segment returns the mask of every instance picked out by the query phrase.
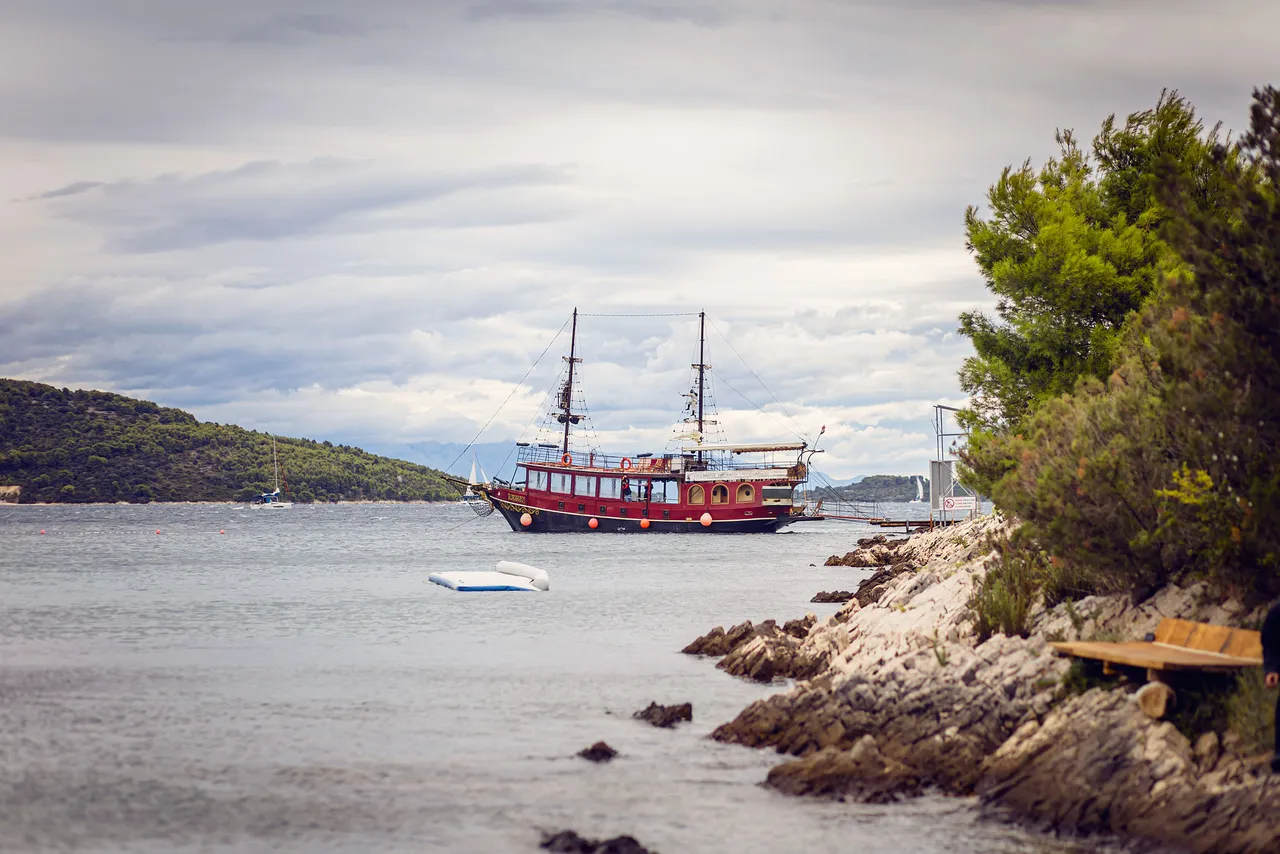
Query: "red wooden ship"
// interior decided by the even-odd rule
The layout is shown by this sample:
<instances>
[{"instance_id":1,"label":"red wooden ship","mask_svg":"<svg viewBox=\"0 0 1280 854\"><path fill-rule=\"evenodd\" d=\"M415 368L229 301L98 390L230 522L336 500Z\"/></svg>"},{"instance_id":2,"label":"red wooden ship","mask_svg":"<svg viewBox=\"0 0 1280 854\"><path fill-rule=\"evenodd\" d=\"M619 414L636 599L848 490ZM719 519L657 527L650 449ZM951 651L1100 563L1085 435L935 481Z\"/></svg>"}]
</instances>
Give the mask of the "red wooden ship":
<instances>
[{"instance_id":1,"label":"red wooden ship","mask_svg":"<svg viewBox=\"0 0 1280 854\"><path fill-rule=\"evenodd\" d=\"M689 431L682 433L680 446L663 454L608 455L571 441L574 427L585 418L585 407L575 389L577 313L574 309L565 381L557 396L549 423L556 428L558 442L520 443L513 483L500 480L470 486L490 503L516 532L770 533L798 521L821 518L796 499L795 488L806 481L811 454L806 442L751 444L705 443L704 429L710 422L706 408L705 312L699 314L699 359L687 406ZM452 478L460 486L467 482Z\"/></svg>"}]
</instances>

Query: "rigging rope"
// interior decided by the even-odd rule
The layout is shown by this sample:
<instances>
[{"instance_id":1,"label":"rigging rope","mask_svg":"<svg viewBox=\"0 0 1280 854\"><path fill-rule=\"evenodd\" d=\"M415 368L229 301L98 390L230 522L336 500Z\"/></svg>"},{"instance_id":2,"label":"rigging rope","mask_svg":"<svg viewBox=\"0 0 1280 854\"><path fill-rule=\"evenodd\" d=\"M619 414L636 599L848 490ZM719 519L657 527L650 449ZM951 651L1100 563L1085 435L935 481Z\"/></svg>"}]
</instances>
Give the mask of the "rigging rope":
<instances>
[{"instance_id":1,"label":"rigging rope","mask_svg":"<svg viewBox=\"0 0 1280 854\"><path fill-rule=\"evenodd\" d=\"M807 442L807 437L797 432L783 423L761 406L757 404L736 388L726 379L711 369L709 372L733 391L772 420L782 429L791 433L802 440Z\"/></svg>"},{"instance_id":2,"label":"rigging rope","mask_svg":"<svg viewBox=\"0 0 1280 854\"><path fill-rule=\"evenodd\" d=\"M793 433L799 438L808 441L808 435L802 432L803 428L786 410L781 402L740 354L724 334L713 322L709 322L714 331L722 338L732 351L762 387L778 405L783 414L791 421L795 429Z\"/></svg>"},{"instance_id":3,"label":"rigging rope","mask_svg":"<svg viewBox=\"0 0 1280 854\"><path fill-rule=\"evenodd\" d=\"M566 321L526 372L524 376L517 382L509 394L471 440L445 470L451 469L474 444L519 389L558 339L568 325L570 320L566 318Z\"/></svg>"},{"instance_id":4,"label":"rigging rope","mask_svg":"<svg viewBox=\"0 0 1280 854\"><path fill-rule=\"evenodd\" d=\"M695 317L699 316L699 312L665 313L584 313L580 312L578 317L608 317L612 318L625 317Z\"/></svg>"}]
</instances>

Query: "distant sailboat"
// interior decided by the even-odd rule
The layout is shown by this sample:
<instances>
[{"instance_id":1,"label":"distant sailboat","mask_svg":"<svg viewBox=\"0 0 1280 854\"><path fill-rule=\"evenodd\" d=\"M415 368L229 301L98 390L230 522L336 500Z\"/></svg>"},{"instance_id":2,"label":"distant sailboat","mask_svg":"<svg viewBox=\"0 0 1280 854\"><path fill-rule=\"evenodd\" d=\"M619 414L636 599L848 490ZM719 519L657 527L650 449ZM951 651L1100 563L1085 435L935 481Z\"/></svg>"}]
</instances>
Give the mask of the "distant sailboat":
<instances>
[{"instance_id":1,"label":"distant sailboat","mask_svg":"<svg viewBox=\"0 0 1280 854\"><path fill-rule=\"evenodd\" d=\"M253 509L287 509L293 506L292 502L284 501L280 496L280 470L277 453L275 436L272 436L272 450L275 481L275 488L273 492L263 494L250 505Z\"/></svg>"},{"instance_id":2,"label":"distant sailboat","mask_svg":"<svg viewBox=\"0 0 1280 854\"><path fill-rule=\"evenodd\" d=\"M923 503L924 498L923 483L923 477L917 476L916 481L917 493L915 498L907 503Z\"/></svg>"},{"instance_id":3,"label":"distant sailboat","mask_svg":"<svg viewBox=\"0 0 1280 854\"><path fill-rule=\"evenodd\" d=\"M461 503L475 507L487 505L489 503L487 498L481 494L477 494L473 488L482 483L488 484L489 479L482 466L480 466L480 471L483 481L477 481L476 473L478 462L473 454L473 461L469 478L468 485L461 499Z\"/></svg>"}]
</instances>

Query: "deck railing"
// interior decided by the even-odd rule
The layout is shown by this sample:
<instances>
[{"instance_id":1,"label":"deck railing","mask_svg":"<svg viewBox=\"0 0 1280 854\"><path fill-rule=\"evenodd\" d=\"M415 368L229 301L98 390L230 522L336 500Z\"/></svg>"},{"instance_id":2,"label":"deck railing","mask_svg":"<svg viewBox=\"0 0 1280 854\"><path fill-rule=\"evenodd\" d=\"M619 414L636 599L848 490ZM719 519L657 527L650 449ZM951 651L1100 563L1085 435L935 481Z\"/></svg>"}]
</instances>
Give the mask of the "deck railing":
<instances>
[{"instance_id":1,"label":"deck railing","mask_svg":"<svg viewBox=\"0 0 1280 854\"><path fill-rule=\"evenodd\" d=\"M744 460L738 456L723 451L703 452L701 460L696 453L629 456L596 452L573 451L565 455L558 446L529 445L519 448L518 464L530 463L605 470L629 470L635 473L668 473L674 471L725 471L770 468L786 469L790 477L804 477L806 473L804 465L794 462L794 456L782 464L769 461L770 454L756 454L756 459Z\"/></svg>"}]
</instances>

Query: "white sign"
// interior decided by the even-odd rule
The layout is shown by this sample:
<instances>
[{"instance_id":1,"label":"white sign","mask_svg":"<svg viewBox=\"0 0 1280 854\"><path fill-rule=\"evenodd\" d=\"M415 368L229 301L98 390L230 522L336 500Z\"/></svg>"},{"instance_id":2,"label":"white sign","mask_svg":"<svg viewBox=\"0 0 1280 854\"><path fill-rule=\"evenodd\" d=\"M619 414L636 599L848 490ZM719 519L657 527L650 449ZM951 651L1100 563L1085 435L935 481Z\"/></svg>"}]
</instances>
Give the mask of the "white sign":
<instances>
[{"instance_id":1,"label":"white sign","mask_svg":"<svg viewBox=\"0 0 1280 854\"><path fill-rule=\"evenodd\" d=\"M946 496L942 498L942 509L945 511L971 511L975 509L977 500L974 496Z\"/></svg>"}]
</instances>

